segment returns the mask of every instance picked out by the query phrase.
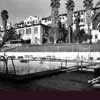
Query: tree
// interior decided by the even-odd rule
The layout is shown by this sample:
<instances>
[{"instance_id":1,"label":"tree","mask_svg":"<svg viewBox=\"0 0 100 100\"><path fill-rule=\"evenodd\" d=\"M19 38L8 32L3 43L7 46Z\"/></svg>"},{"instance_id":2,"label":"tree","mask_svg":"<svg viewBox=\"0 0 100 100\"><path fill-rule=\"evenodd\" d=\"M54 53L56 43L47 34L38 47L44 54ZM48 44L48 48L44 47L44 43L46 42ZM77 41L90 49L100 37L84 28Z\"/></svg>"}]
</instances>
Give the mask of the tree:
<instances>
[{"instance_id":1,"label":"tree","mask_svg":"<svg viewBox=\"0 0 100 100\"><path fill-rule=\"evenodd\" d=\"M53 8L59 8L60 6L60 2L59 4L60 0L51 0L51 2L50 6Z\"/></svg>"},{"instance_id":2,"label":"tree","mask_svg":"<svg viewBox=\"0 0 100 100\"><path fill-rule=\"evenodd\" d=\"M57 38L58 28L56 27L51 27L48 31L48 40L51 44L52 43L56 44L57 40Z\"/></svg>"},{"instance_id":3,"label":"tree","mask_svg":"<svg viewBox=\"0 0 100 100\"><path fill-rule=\"evenodd\" d=\"M91 22L91 11L93 7L93 0L85 0L83 1L86 12L86 20L88 27L88 32L90 36L90 44L91 42L91 32L90 28Z\"/></svg>"},{"instance_id":4,"label":"tree","mask_svg":"<svg viewBox=\"0 0 100 100\"><path fill-rule=\"evenodd\" d=\"M58 10L60 7L60 0L51 0L51 4L50 5L52 9L51 12L52 24L54 27L57 27L57 23L59 18L59 10Z\"/></svg>"},{"instance_id":5,"label":"tree","mask_svg":"<svg viewBox=\"0 0 100 100\"><path fill-rule=\"evenodd\" d=\"M92 9L93 7L93 0L85 0L83 1L84 5L83 6L87 9L85 10L89 9Z\"/></svg>"},{"instance_id":6,"label":"tree","mask_svg":"<svg viewBox=\"0 0 100 100\"><path fill-rule=\"evenodd\" d=\"M59 10L58 10L60 7L60 0L51 0L51 4L50 5L52 9L51 12L52 26L53 27L49 30L49 34L50 38L49 37L50 41L52 40L53 43L56 44L58 32L58 28L57 24L58 26L59 14ZM52 38L52 39L51 40L51 38Z\"/></svg>"},{"instance_id":7,"label":"tree","mask_svg":"<svg viewBox=\"0 0 100 100\"><path fill-rule=\"evenodd\" d=\"M74 1L72 0L68 0L66 4L67 11L68 21L67 20L69 34L69 44L71 41L71 27L73 23L73 12L75 5Z\"/></svg>"},{"instance_id":8,"label":"tree","mask_svg":"<svg viewBox=\"0 0 100 100\"><path fill-rule=\"evenodd\" d=\"M89 34L86 34L86 33L84 29L80 29L82 30L79 30L78 34L74 34L74 42L82 43L83 42L88 40L89 38Z\"/></svg>"},{"instance_id":9,"label":"tree","mask_svg":"<svg viewBox=\"0 0 100 100\"><path fill-rule=\"evenodd\" d=\"M77 37L75 38L78 43L79 41L78 33L79 35L80 33L80 13L78 12L75 20L76 28L76 29L75 33Z\"/></svg>"},{"instance_id":10,"label":"tree","mask_svg":"<svg viewBox=\"0 0 100 100\"><path fill-rule=\"evenodd\" d=\"M79 43L81 43L88 40L89 39L89 35L87 34L86 34L84 29L80 30L80 31L78 35L79 39Z\"/></svg>"},{"instance_id":11,"label":"tree","mask_svg":"<svg viewBox=\"0 0 100 100\"><path fill-rule=\"evenodd\" d=\"M7 29L7 34L5 38L6 38L6 39L5 43L6 42L10 40L17 40L19 36L17 35L15 30L12 26L8 31Z\"/></svg>"},{"instance_id":12,"label":"tree","mask_svg":"<svg viewBox=\"0 0 100 100\"><path fill-rule=\"evenodd\" d=\"M42 43L44 44L48 43L48 41L49 37L48 39L49 35L48 33L49 27L43 27L45 28L45 32L43 34L43 39Z\"/></svg>"},{"instance_id":13,"label":"tree","mask_svg":"<svg viewBox=\"0 0 100 100\"><path fill-rule=\"evenodd\" d=\"M7 10L3 10L1 13L2 23L4 28L4 32L3 41L1 46L5 43L6 39L7 38L5 38L7 34L6 29L7 25L7 21L9 17L8 15L8 11Z\"/></svg>"},{"instance_id":14,"label":"tree","mask_svg":"<svg viewBox=\"0 0 100 100\"><path fill-rule=\"evenodd\" d=\"M60 20L58 22L58 30L57 39L57 43L62 41L64 44L66 42L67 32L64 25L63 26Z\"/></svg>"}]
</instances>

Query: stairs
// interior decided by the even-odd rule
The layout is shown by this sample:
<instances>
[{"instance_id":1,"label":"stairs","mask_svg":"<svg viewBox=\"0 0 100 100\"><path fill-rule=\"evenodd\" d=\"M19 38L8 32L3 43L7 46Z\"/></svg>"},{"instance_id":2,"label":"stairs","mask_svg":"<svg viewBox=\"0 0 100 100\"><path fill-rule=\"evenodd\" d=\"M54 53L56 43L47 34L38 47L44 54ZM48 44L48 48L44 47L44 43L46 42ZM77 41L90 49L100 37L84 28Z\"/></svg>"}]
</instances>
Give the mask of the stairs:
<instances>
[{"instance_id":1,"label":"stairs","mask_svg":"<svg viewBox=\"0 0 100 100\"><path fill-rule=\"evenodd\" d=\"M62 69L61 71L72 72L79 70L78 69L78 67L77 66L73 66L71 67Z\"/></svg>"}]
</instances>

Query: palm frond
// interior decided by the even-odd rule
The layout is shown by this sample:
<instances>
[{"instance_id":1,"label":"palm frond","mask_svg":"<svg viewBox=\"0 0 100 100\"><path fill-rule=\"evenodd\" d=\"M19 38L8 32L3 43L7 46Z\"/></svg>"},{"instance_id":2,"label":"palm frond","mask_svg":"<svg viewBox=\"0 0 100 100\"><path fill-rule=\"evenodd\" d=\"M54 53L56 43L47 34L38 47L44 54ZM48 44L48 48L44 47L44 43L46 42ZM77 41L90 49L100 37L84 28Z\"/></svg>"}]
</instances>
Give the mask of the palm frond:
<instances>
[{"instance_id":1,"label":"palm frond","mask_svg":"<svg viewBox=\"0 0 100 100\"><path fill-rule=\"evenodd\" d=\"M51 2L50 6L54 8L59 8L60 6L60 0L51 0Z\"/></svg>"},{"instance_id":2,"label":"palm frond","mask_svg":"<svg viewBox=\"0 0 100 100\"><path fill-rule=\"evenodd\" d=\"M68 0L66 4L65 2L66 6L66 7L68 10L72 10L73 12L75 5L75 4L73 0Z\"/></svg>"},{"instance_id":3,"label":"palm frond","mask_svg":"<svg viewBox=\"0 0 100 100\"><path fill-rule=\"evenodd\" d=\"M3 20L7 20L9 16L8 15L8 11L7 10L3 10L1 13L1 16Z\"/></svg>"},{"instance_id":4,"label":"palm frond","mask_svg":"<svg viewBox=\"0 0 100 100\"><path fill-rule=\"evenodd\" d=\"M83 3L85 5L83 5L87 10L87 8L92 9L93 7L93 0L84 0Z\"/></svg>"}]
</instances>

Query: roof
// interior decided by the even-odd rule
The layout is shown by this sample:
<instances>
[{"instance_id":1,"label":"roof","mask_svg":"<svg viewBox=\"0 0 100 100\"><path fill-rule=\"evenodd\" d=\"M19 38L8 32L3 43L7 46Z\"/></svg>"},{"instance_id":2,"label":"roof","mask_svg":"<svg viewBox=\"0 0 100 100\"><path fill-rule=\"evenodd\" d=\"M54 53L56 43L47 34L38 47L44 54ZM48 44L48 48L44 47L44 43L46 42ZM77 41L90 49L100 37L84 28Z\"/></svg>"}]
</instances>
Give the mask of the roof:
<instances>
[{"instance_id":1,"label":"roof","mask_svg":"<svg viewBox=\"0 0 100 100\"><path fill-rule=\"evenodd\" d=\"M25 28L26 27L37 26L42 25L40 26L46 27L50 27L50 26L42 24L36 24L32 25L28 25L28 26L15 28L16 29Z\"/></svg>"},{"instance_id":2,"label":"roof","mask_svg":"<svg viewBox=\"0 0 100 100\"><path fill-rule=\"evenodd\" d=\"M33 26L37 26L41 25L41 26L50 28L50 26L42 24L33 24L35 25L31 25L22 27L14 28L15 29L19 29L29 27ZM4 32L2 29L0 32Z\"/></svg>"}]
</instances>

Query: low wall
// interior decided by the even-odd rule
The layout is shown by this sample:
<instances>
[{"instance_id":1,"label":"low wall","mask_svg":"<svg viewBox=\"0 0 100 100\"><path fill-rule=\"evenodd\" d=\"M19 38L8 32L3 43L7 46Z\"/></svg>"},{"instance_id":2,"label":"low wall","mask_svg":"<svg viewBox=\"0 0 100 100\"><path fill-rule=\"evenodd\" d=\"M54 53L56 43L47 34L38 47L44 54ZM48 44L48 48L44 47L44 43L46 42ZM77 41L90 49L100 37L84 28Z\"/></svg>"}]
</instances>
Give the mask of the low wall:
<instances>
[{"instance_id":1,"label":"low wall","mask_svg":"<svg viewBox=\"0 0 100 100\"><path fill-rule=\"evenodd\" d=\"M0 55L4 55L4 54L8 56L15 56L17 58L22 56L23 58L28 59L32 59L34 57L52 57L60 59L68 59L72 60L75 59L79 59L88 60L90 58L96 59L94 60L100 59L100 52L0 52Z\"/></svg>"},{"instance_id":2,"label":"low wall","mask_svg":"<svg viewBox=\"0 0 100 100\"><path fill-rule=\"evenodd\" d=\"M90 57L92 58L93 56L93 59L97 59L99 58L100 60L100 44L90 44L92 45L86 44L58 44L54 45L50 44L48 45L29 45L21 46L9 49L3 50L5 51L0 52L0 56L1 55L5 54L3 53L6 52L6 55L13 56L17 56L15 57L22 56L23 56L27 58L36 57L42 57L53 56L57 58L72 59L76 59L78 57L81 59L89 59Z\"/></svg>"},{"instance_id":3,"label":"low wall","mask_svg":"<svg viewBox=\"0 0 100 100\"><path fill-rule=\"evenodd\" d=\"M11 52L100 52L100 44L91 44L93 45L85 44L63 44L59 45L61 44L52 45L48 44L50 45L30 45L20 46L13 48L4 50L4 51Z\"/></svg>"}]
</instances>

